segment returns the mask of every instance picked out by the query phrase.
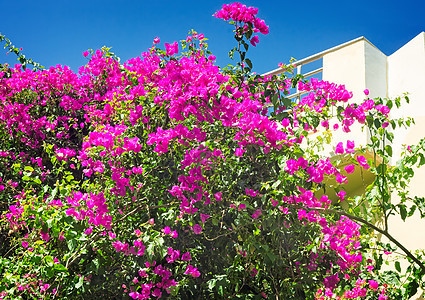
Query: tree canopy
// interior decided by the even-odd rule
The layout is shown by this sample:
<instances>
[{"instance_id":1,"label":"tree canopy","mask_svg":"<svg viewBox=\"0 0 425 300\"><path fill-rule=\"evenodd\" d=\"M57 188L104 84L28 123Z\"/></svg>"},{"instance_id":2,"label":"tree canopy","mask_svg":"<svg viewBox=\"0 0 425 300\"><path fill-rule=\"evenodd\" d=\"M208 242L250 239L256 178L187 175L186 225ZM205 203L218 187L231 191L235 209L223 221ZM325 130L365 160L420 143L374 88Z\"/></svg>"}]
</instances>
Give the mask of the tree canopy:
<instances>
[{"instance_id":1,"label":"tree canopy","mask_svg":"<svg viewBox=\"0 0 425 300\"><path fill-rule=\"evenodd\" d=\"M397 166L390 165L392 133L389 129L412 124L412 119L390 119L390 109L400 106L402 99L369 99L367 90L363 101L352 102L352 95L344 86L295 75L293 64L279 65L286 71L280 75L264 76L252 73L252 63L247 57L248 49L260 42L259 35L269 33L269 27L257 15L259 10L237 3L224 6L214 15L234 26L236 47L229 52L237 64L223 68L216 66L203 34L193 31L180 43L165 43L161 50L159 37L145 53L123 63L107 48L84 52L89 61L75 73L65 66L57 65L46 69L17 53L20 63L13 67L2 65L0 71L0 198L1 218L0 299L144 299L157 298L196 299L259 299L271 297L283 299L407 299L423 286L424 267L422 253L413 253L389 234L387 223L390 214L399 214L404 219L418 211L424 216L424 198L409 196L408 185L416 167L424 164L424 142L406 149ZM374 179L361 196L353 197L345 192L350 175L357 170L372 172ZM331 135L336 131L350 132L352 124L361 124L372 138L367 146L356 145L351 138L335 142ZM412 263L405 273L396 262L394 270L381 270L388 253L396 249ZM287 97L293 87L309 92L298 103ZM336 152L330 158L322 154L324 145L333 144ZM401 196L399 203L390 200L393 192ZM18 49L3 36L7 48ZM389 240L386 244L376 238L378 233ZM383 220L383 227L376 224L378 218Z\"/></svg>"}]
</instances>

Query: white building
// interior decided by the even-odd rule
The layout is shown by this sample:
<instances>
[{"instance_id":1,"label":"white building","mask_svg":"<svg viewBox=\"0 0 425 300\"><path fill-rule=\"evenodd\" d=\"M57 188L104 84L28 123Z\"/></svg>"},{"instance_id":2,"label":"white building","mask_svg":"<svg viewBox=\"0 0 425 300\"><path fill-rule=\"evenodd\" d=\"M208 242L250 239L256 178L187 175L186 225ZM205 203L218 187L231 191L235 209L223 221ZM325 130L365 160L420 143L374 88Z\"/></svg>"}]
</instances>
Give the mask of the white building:
<instances>
[{"instance_id":1,"label":"white building","mask_svg":"<svg viewBox=\"0 0 425 300\"><path fill-rule=\"evenodd\" d=\"M388 56L383 53L365 38L361 37L296 62L297 72L302 73L302 67L314 61L322 59L322 68L303 74L307 77L322 72L322 79L339 84L344 84L348 90L353 92L353 100L360 103L365 97L363 91L367 88L370 92L369 97L395 98L407 92L410 99L410 104L403 104L400 109L393 108L391 117L395 118L404 117L413 117L416 123L408 129L395 129L394 134L394 141L392 146L394 155L391 163L395 163L400 156L403 145L415 145L420 139L425 137L425 32L422 32L394 53ZM420 219L419 214L415 215L403 222L399 216L393 216L389 221L389 233L414 253L415 249L425 249L425 219ZM416 170L415 175L410 184L410 191L412 195L425 196L425 167ZM347 188L347 192L352 195L362 194L368 181L374 180L372 176L367 179L353 180ZM368 135L357 128L339 140L355 139L357 145L365 145L368 140ZM413 299L423 299L420 291ZM267 74L280 74L281 68ZM334 148L326 149L328 155L332 153ZM393 195L392 201L397 202L397 197Z\"/></svg>"}]
</instances>

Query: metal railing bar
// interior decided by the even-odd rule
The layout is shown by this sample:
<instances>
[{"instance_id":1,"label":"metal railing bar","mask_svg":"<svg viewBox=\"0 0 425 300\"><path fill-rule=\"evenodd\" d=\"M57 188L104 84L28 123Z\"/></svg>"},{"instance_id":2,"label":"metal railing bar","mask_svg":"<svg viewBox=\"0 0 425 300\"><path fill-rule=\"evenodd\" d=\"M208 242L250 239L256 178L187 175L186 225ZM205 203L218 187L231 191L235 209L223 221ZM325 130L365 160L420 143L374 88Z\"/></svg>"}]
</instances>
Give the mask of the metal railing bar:
<instances>
[{"instance_id":1,"label":"metal railing bar","mask_svg":"<svg viewBox=\"0 0 425 300\"><path fill-rule=\"evenodd\" d=\"M286 96L284 97L290 99L297 98L309 92L310 91L301 91L297 92L293 94Z\"/></svg>"},{"instance_id":2,"label":"metal railing bar","mask_svg":"<svg viewBox=\"0 0 425 300\"><path fill-rule=\"evenodd\" d=\"M371 44L364 36L362 36L347 42L331 48L318 53L292 63L295 67L309 63L319 59L328 54L355 43L363 40L367 41ZM273 70L263 74L263 76L268 75L276 75L280 74L284 72L284 69L280 68Z\"/></svg>"},{"instance_id":3,"label":"metal railing bar","mask_svg":"<svg viewBox=\"0 0 425 300\"><path fill-rule=\"evenodd\" d=\"M304 77L308 77L319 73L323 71L323 67L322 67L320 68L319 68L310 72L309 72L305 74L303 74Z\"/></svg>"}]
</instances>

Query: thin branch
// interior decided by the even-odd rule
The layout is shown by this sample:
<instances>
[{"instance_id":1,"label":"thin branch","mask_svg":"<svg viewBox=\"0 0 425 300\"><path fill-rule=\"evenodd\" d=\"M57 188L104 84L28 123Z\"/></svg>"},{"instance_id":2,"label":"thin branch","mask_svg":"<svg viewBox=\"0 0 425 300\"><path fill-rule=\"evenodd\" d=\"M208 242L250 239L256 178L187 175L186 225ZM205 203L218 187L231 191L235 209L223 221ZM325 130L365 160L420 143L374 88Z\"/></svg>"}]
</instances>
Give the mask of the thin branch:
<instances>
[{"instance_id":1,"label":"thin branch","mask_svg":"<svg viewBox=\"0 0 425 300\"><path fill-rule=\"evenodd\" d=\"M400 248L406 255L408 257L414 261L421 269L423 274L425 274L425 265L419 260L406 248L398 241L394 237L390 235L388 231L381 229L369 222L361 218L347 213L342 211L338 211L330 209L320 208L313 208L297 206L296 207L308 210L321 212L327 214L334 214L348 217L349 219L357 221L380 233L386 237L392 242Z\"/></svg>"},{"instance_id":2,"label":"thin branch","mask_svg":"<svg viewBox=\"0 0 425 300\"><path fill-rule=\"evenodd\" d=\"M139 206L138 206L119 219L114 222L114 223L118 223L122 221L128 217L129 216L135 213L140 210L140 209L145 208L148 210L152 209L163 208L172 206L176 203L172 202L174 203L165 204L163 205L149 206L145 203ZM141 200L148 200L145 198Z\"/></svg>"},{"instance_id":3,"label":"thin branch","mask_svg":"<svg viewBox=\"0 0 425 300\"><path fill-rule=\"evenodd\" d=\"M74 253L67 261L65 267L67 268L71 265L79 258L80 254L79 252L84 248L88 248L86 247L90 244L91 245L95 242L101 237L100 232L98 232L92 236L93 237L89 239L82 244L80 246ZM133 214L142 208L147 208L148 210L152 209L168 207L174 205L174 203L171 203L163 205L149 206L145 203L142 205L138 206L134 209L119 219L114 222L111 226L112 227L116 224L117 224L124 220L129 216ZM143 199L147 200L146 198Z\"/></svg>"}]
</instances>

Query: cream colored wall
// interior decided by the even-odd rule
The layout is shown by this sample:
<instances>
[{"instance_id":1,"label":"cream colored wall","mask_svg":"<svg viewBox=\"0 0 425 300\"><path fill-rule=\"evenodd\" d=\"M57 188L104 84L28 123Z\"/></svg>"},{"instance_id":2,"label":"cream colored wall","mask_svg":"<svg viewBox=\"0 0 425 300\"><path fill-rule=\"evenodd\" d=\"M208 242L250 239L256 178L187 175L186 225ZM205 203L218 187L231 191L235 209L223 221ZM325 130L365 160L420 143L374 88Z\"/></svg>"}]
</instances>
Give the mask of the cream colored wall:
<instances>
[{"instance_id":1,"label":"cream colored wall","mask_svg":"<svg viewBox=\"0 0 425 300\"><path fill-rule=\"evenodd\" d=\"M411 103L407 105L403 105L401 109L392 111L392 117L396 118L405 117L412 117L419 121L419 118L425 116L425 32L422 32L409 42L393 54L388 57L388 97L393 98L404 95L402 94L408 91ZM395 142L398 151L394 151L397 158L400 156L401 145L406 144L417 143L421 137L425 137L425 133L416 132L413 136L408 134L409 131L400 129L394 132L395 136ZM425 129L424 123L417 123L416 127ZM409 140L407 140L407 135L409 135Z\"/></svg>"},{"instance_id":2,"label":"cream colored wall","mask_svg":"<svg viewBox=\"0 0 425 300\"><path fill-rule=\"evenodd\" d=\"M358 99L359 97L363 97L362 92L365 88L366 77L365 66L365 41L363 40L343 48L339 50L328 54L323 57L323 70L322 79L331 82L339 84L344 84L348 91L352 91L354 95L353 99Z\"/></svg>"},{"instance_id":3,"label":"cream colored wall","mask_svg":"<svg viewBox=\"0 0 425 300\"><path fill-rule=\"evenodd\" d=\"M414 117L417 124L408 129L398 129L394 131L393 153L394 157L390 164L394 164L400 157L400 153L406 145L416 144L420 139L425 137L425 33L423 32L393 54L387 57L367 40L362 40L356 43L324 56L323 61L323 80L345 85L347 89L353 91L355 103L360 103L364 98L363 90L369 89L371 98L380 97L394 98L408 91L410 100L410 104L402 106L400 110L394 109L391 114L392 118L405 117ZM416 214L404 223L399 216L392 216L389 221L389 232L410 250L425 249L425 221ZM409 190L412 195L425 196L425 166L416 171L416 176L412 179ZM356 141L356 145L365 145L367 140L366 134L356 128L349 134L334 133L334 141L351 139ZM393 203L397 203L397 195L393 194L392 199ZM420 292L413 299L423 299ZM355 178L352 186L359 186ZM327 149L327 152L332 152L332 149Z\"/></svg>"},{"instance_id":4,"label":"cream colored wall","mask_svg":"<svg viewBox=\"0 0 425 300\"><path fill-rule=\"evenodd\" d=\"M388 97L393 98L404 95L402 93L409 92L410 104L405 104L398 110L393 110L391 117L396 118L414 117L416 124L408 129L398 129L394 131L394 161L398 160L402 151L406 145L414 145L421 139L425 137L425 33L423 32L390 56L388 58ZM389 229L392 235L401 242L409 249L425 249L425 220L420 218L417 212L415 215L404 222L397 216L391 216L389 220ZM425 167L417 169L409 187L410 195L415 196L425 197ZM396 203L398 199L397 195L393 195L393 201ZM425 299L423 298L414 298L417 299Z\"/></svg>"},{"instance_id":5,"label":"cream colored wall","mask_svg":"<svg viewBox=\"0 0 425 300\"><path fill-rule=\"evenodd\" d=\"M370 98L383 97L387 97L387 56L369 42L365 43L365 70L366 76L365 88L369 90L370 94L369 95Z\"/></svg>"}]
</instances>

